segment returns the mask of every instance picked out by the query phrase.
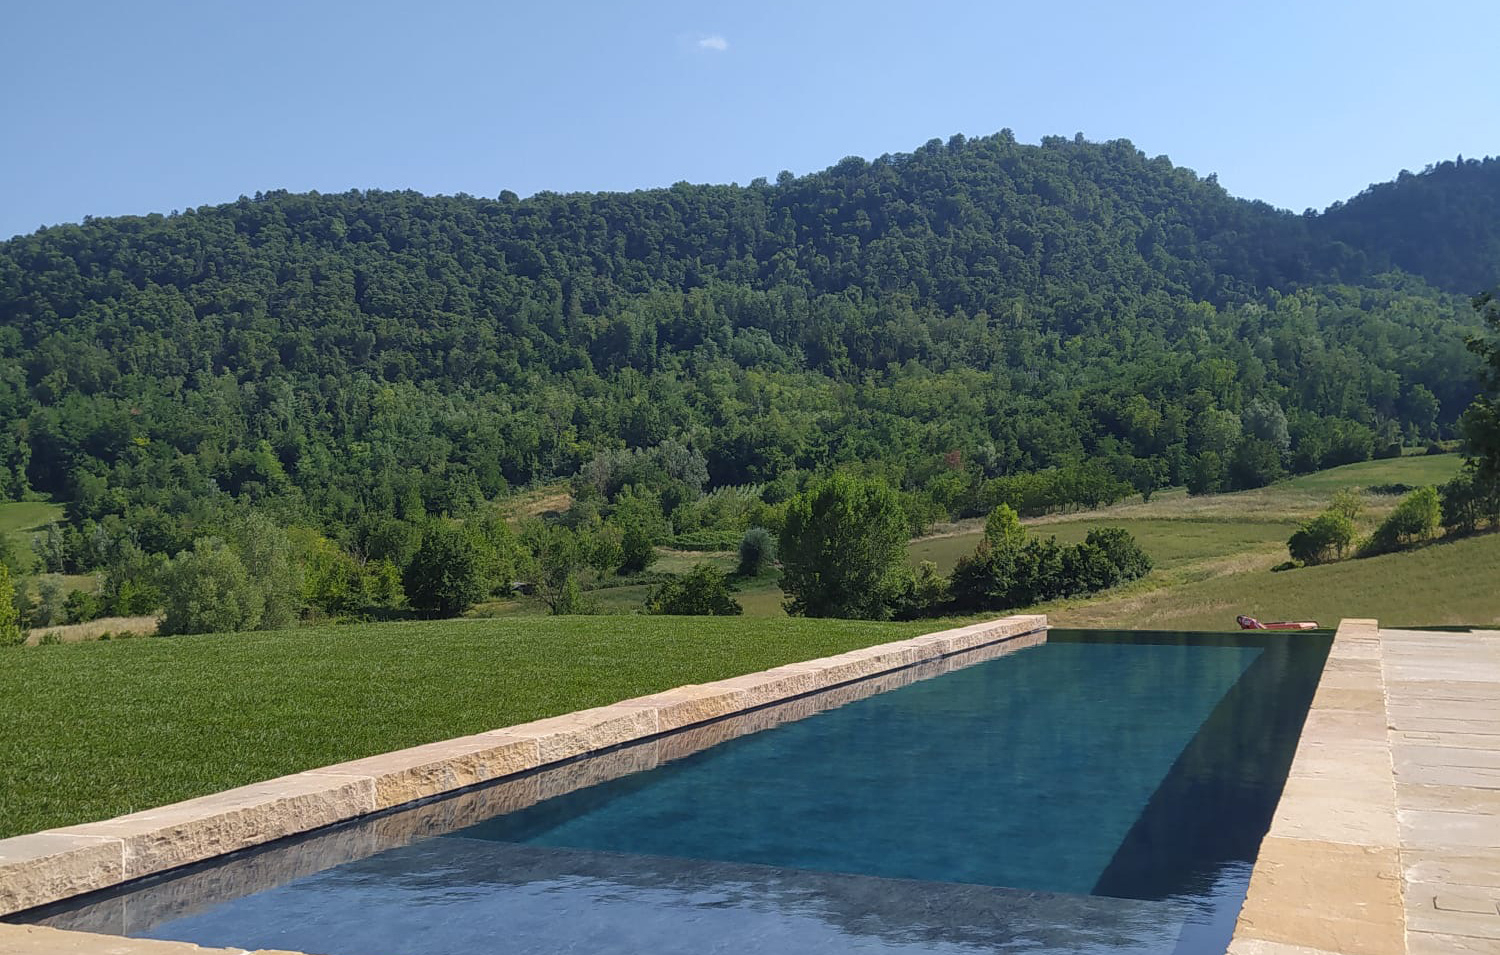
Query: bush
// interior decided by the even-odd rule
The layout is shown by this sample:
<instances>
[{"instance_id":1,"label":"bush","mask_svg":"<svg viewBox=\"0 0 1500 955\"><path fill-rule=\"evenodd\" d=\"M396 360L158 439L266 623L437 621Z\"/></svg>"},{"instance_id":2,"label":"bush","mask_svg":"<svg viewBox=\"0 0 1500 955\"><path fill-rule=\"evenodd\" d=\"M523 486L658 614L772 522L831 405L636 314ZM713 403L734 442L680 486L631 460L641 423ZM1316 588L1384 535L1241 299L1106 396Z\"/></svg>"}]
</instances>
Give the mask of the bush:
<instances>
[{"instance_id":1,"label":"bush","mask_svg":"<svg viewBox=\"0 0 1500 955\"><path fill-rule=\"evenodd\" d=\"M1342 512L1332 509L1305 523L1288 541L1289 554L1293 559L1308 565L1320 564L1334 559L1342 559L1354 541L1355 527L1352 520Z\"/></svg>"},{"instance_id":2,"label":"bush","mask_svg":"<svg viewBox=\"0 0 1500 955\"><path fill-rule=\"evenodd\" d=\"M1025 606L1048 600L1102 590L1150 573L1152 562L1129 533L1121 528L1095 528L1082 543L1062 548L1055 539L1023 539L1016 536L1005 517L987 526L987 534L974 553L960 559L949 584L953 606L965 610L999 610Z\"/></svg>"},{"instance_id":3,"label":"bush","mask_svg":"<svg viewBox=\"0 0 1500 955\"><path fill-rule=\"evenodd\" d=\"M899 591L893 603L893 616L898 619L910 620L939 615L947 608L950 598L949 581L938 573L936 565L931 561L922 561L915 572L909 572L903 577Z\"/></svg>"},{"instance_id":4,"label":"bush","mask_svg":"<svg viewBox=\"0 0 1500 955\"><path fill-rule=\"evenodd\" d=\"M264 601L262 593L251 580L243 562L227 544L215 538L199 538L191 550L180 553L164 567L162 582L164 617L159 630L163 634L226 632L255 629L261 624Z\"/></svg>"},{"instance_id":5,"label":"bush","mask_svg":"<svg viewBox=\"0 0 1500 955\"><path fill-rule=\"evenodd\" d=\"M483 596L478 554L472 544L456 527L445 521L434 521L425 528L420 545L403 575L403 583L407 598L413 607L441 617L458 616L466 611Z\"/></svg>"},{"instance_id":6,"label":"bush","mask_svg":"<svg viewBox=\"0 0 1500 955\"><path fill-rule=\"evenodd\" d=\"M745 532L739 544L738 551L739 560L737 572L742 577L757 577L772 565L775 559L776 542L769 530L762 527L753 527Z\"/></svg>"},{"instance_id":7,"label":"bush","mask_svg":"<svg viewBox=\"0 0 1500 955\"><path fill-rule=\"evenodd\" d=\"M733 597L726 575L709 564L698 564L687 574L669 578L648 592L645 609L651 614L708 616L713 615L738 615L743 613L743 608Z\"/></svg>"},{"instance_id":8,"label":"bush","mask_svg":"<svg viewBox=\"0 0 1500 955\"><path fill-rule=\"evenodd\" d=\"M1442 512L1436 488L1429 486L1413 491L1401 500L1395 509L1376 530L1367 545L1362 549L1366 556L1393 551L1431 537L1440 525Z\"/></svg>"},{"instance_id":9,"label":"bush","mask_svg":"<svg viewBox=\"0 0 1500 955\"><path fill-rule=\"evenodd\" d=\"M1450 533L1460 534L1476 532L1481 522L1486 521L1492 525L1500 524L1500 480L1487 479L1478 472L1477 468L1469 466L1440 488L1442 526Z\"/></svg>"},{"instance_id":10,"label":"bush","mask_svg":"<svg viewBox=\"0 0 1500 955\"><path fill-rule=\"evenodd\" d=\"M908 525L898 494L883 483L839 473L821 481L789 502L779 545L788 612L807 616L882 619L889 616L904 564Z\"/></svg>"},{"instance_id":11,"label":"bush","mask_svg":"<svg viewBox=\"0 0 1500 955\"><path fill-rule=\"evenodd\" d=\"M1400 442L1390 442L1376 449L1373 456L1376 460L1380 460L1398 458L1402 456L1403 448Z\"/></svg>"},{"instance_id":12,"label":"bush","mask_svg":"<svg viewBox=\"0 0 1500 955\"><path fill-rule=\"evenodd\" d=\"M1084 543L1100 550L1117 572L1117 584L1144 577L1153 569L1153 562L1130 533L1122 528L1101 527L1089 529Z\"/></svg>"},{"instance_id":13,"label":"bush","mask_svg":"<svg viewBox=\"0 0 1500 955\"><path fill-rule=\"evenodd\" d=\"M42 627L65 624L66 620L65 606L66 592L62 580L58 575L48 574L38 579L38 600L32 616L35 626Z\"/></svg>"}]
</instances>

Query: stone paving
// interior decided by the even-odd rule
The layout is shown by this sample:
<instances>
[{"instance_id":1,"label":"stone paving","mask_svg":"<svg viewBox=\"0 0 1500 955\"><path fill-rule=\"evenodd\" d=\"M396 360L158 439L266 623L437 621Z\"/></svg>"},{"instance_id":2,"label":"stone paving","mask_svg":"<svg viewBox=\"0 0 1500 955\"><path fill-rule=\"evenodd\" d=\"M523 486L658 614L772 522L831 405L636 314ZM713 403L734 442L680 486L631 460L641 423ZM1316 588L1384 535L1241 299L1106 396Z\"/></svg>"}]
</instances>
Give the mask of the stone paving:
<instances>
[{"instance_id":1,"label":"stone paving","mask_svg":"<svg viewBox=\"0 0 1500 955\"><path fill-rule=\"evenodd\" d=\"M1259 855L1229 955L1500 955L1500 631L1448 633L1380 629L1374 620L1345 620L1339 629L1273 822Z\"/></svg>"},{"instance_id":2,"label":"stone paving","mask_svg":"<svg viewBox=\"0 0 1500 955\"><path fill-rule=\"evenodd\" d=\"M1500 953L1500 631L1453 633L1381 630L1389 735L1393 764L1409 955Z\"/></svg>"}]
</instances>

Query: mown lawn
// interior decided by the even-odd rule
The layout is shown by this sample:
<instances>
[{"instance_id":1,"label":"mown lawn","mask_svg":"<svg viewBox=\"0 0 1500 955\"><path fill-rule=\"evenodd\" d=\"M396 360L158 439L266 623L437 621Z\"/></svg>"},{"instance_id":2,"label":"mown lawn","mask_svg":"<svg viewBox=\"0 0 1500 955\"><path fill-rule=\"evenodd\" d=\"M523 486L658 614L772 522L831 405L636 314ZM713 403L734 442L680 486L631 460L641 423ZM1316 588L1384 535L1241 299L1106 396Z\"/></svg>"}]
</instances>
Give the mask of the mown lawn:
<instances>
[{"instance_id":1,"label":"mown lawn","mask_svg":"<svg viewBox=\"0 0 1500 955\"><path fill-rule=\"evenodd\" d=\"M686 684L704 682L941 629L938 623L893 624L797 619L604 616L397 623L303 629L285 632L146 639L0 649L0 837L108 817L335 762L536 719Z\"/></svg>"}]
</instances>

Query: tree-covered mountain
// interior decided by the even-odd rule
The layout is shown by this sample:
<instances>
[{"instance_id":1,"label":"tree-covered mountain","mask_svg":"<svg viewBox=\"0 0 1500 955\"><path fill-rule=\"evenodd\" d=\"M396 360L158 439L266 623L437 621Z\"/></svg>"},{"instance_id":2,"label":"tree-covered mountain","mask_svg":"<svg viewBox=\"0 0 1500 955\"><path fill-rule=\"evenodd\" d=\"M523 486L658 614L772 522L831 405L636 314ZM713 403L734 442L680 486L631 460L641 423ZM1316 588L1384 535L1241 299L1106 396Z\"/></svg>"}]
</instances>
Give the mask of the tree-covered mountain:
<instances>
[{"instance_id":1,"label":"tree-covered mountain","mask_svg":"<svg viewBox=\"0 0 1500 955\"><path fill-rule=\"evenodd\" d=\"M272 193L168 216L93 219L0 243L0 497L46 492L70 503L73 521L129 534L144 550L175 554L241 504L261 505L367 552L373 516L409 522L464 510L515 487L564 476L602 491L606 510L630 483L652 490L678 532L705 486L758 484L773 502L808 474L845 466L873 473L951 513L980 509L1039 471L1041 506L1065 505L1084 471L1142 489L1184 483L1203 491L1260 484L1285 472L1362 459L1394 442L1442 437L1476 392L1476 367L1462 340L1475 321L1465 297L1496 277L1495 161L1444 166L1369 191L1324 215L1295 215L1232 197L1214 181L1118 142L1052 138L1027 146L1007 133L931 142L910 154L848 159L821 173L734 186L679 186L633 193L429 198L410 192Z\"/></svg>"}]
</instances>

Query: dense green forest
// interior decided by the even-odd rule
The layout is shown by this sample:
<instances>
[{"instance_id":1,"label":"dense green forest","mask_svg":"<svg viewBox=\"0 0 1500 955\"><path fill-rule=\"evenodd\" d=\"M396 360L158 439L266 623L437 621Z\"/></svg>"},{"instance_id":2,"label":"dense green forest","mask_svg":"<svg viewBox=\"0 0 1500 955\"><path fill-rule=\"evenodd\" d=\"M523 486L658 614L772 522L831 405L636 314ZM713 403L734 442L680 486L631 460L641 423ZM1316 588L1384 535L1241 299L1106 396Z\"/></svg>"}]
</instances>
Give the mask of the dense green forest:
<instances>
[{"instance_id":1,"label":"dense green forest","mask_svg":"<svg viewBox=\"0 0 1500 955\"><path fill-rule=\"evenodd\" d=\"M69 526L42 556L48 570L90 571L133 555L177 555L207 535L229 536L252 508L357 562L385 560L379 591L388 594L434 516L465 517L517 488L571 478L582 510L572 523L646 527L653 542L738 534L817 475L844 468L882 479L904 494L912 526L1008 503L1023 513L1097 503L1174 484L1203 492L1258 486L1282 476L1447 437L1478 390L1478 362L1463 343L1479 324L1468 298L1500 279L1500 160L1457 160L1371 188L1322 214L1297 215L1234 197L1208 179L1119 141L1053 138L1022 145L1009 134L933 141L909 154L847 159L821 173L734 186L686 185L634 193L432 198L409 192L270 193L166 216L94 219L0 242L0 500L47 494L68 505Z\"/></svg>"}]
</instances>

